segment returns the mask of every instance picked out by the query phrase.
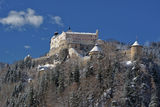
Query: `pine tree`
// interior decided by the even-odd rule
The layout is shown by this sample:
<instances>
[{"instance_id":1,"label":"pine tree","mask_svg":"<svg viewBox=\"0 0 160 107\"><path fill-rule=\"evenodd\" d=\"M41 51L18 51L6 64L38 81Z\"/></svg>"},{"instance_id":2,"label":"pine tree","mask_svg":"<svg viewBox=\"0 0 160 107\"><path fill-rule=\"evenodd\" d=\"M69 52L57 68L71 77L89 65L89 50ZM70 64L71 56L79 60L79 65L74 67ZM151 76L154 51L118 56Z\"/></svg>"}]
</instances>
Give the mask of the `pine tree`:
<instances>
[{"instance_id":1,"label":"pine tree","mask_svg":"<svg viewBox=\"0 0 160 107\"><path fill-rule=\"evenodd\" d=\"M57 71L55 75L55 80L54 78L55 86L58 87L59 85L59 71Z\"/></svg>"},{"instance_id":2,"label":"pine tree","mask_svg":"<svg viewBox=\"0 0 160 107\"><path fill-rule=\"evenodd\" d=\"M60 65L57 65L52 73L53 73L52 76L52 80L57 88L59 85L59 81L60 69Z\"/></svg>"},{"instance_id":3,"label":"pine tree","mask_svg":"<svg viewBox=\"0 0 160 107\"><path fill-rule=\"evenodd\" d=\"M77 65L74 71L74 82L79 83L80 81L80 76L79 67Z\"/></svg>"},{"instance_id":4,"label":"pine tree","mask_svg":"<svg viewBox=\"0 0 160 107\"><path fill-rule=\"evenodd\" d=\"M98 76L97 76L100 86L101 88L103 84L103 80L102 71L99 71L98 74Z\"/></svg>"},{"instance_id":5,"label":"pine tree","mask_svg":"<svg viewBox=\"0 0 160 107\"><path fill-rule=\"evenodd\" d=\"M92 75L94 75L94 73L93 66L88 66L86 73L85 77L86 75L86 78Z\"/></svg>"},{"instance_id":6,"label":"pine tree","mask_svg":"<svg viewBox=\"0 0 160 107\"><path fill-rule=\"evenodd\" d=\"M59 82L58 80L59 86L59 92L62 93L63 92L65 88L64 83L64 74L61 74L59 77Z\"/></svg>"},{"instance_id":7,"label":"pine tree","mask_svg":"<svg viewBox=\"0 0 160 107\"><path fill-rule=\"evenodd\" d=\"M74 76L72 72L70 72L69 77L69 83L70 85L73 81L74 83Z\"/></svg>"},{"instance_id":8,"label":"pine tree","mask_svg":"<svg viewBox=\"0 0 160 107\"><path fill-rule=\"evenodd\" d=\"M70 98L70 106L73 107L79 107L79 98L77 93L73 92Z\"/></svg>"},{"instance_id":9,"label":"pine tree","mask_svg":"<svg viewBox=\"0 0 160 107\"><path fill-rule=\"evenodd\" d=\"M29 106L33 106L34 104L34 93L33 86L31 86L29 92L28 101L29 99Z\"/></svg>"}]
</instances>

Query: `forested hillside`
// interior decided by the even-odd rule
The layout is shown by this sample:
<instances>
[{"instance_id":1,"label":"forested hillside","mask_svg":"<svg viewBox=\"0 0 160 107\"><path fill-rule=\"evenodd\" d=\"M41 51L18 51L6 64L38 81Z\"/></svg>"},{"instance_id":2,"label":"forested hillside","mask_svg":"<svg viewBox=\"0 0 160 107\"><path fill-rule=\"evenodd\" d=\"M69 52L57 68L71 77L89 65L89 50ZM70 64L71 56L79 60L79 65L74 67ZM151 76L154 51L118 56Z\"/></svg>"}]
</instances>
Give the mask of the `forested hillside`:
<instances>
[{"instance_id":1,"label":"forested hillside","mask_svg":"<svg viewBox=\"0 0 160 107\"><path fill-rule=\"evenodd\" d=\"M160 43L152 43L148 46L145 46L143 50L143 56L140 60L132 61L132 63L122 51L130 49L129 45L114 41L105 41L100 45L104 53L91 58L88 62L84 63L75 57L69 58L68 49L62 49L59 53L41 61L33 60L33 58L29 56L22 60L6 66L1 69L0 74L0 103L1 107L160 107ZM39 65L52 64L56 62L59 62L52 67L44 69L39 69L38 67Z\"/></svg>"}]
</instances>

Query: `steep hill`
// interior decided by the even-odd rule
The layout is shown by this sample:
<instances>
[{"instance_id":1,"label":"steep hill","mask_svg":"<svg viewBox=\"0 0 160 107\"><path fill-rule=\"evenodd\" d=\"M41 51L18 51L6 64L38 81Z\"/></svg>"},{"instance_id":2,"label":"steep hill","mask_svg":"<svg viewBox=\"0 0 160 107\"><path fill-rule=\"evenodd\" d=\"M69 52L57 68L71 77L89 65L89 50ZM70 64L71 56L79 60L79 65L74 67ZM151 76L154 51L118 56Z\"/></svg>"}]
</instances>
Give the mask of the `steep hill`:
<instances>
[{"instance_id":1,"label":"steep hill","mask_svg":"<svg viewBox=\"0 0 160 107\"><path fill-rule=\"evenodd\" d=\"M109 42L104 42L101 46L103 54L93 57L89 60L85 61L81 60L77 57L70 57L68 49L62 49L59 53L49 57L45 57L37 59L34 59L30 57L27 57L23 60L14 63L14 64L7 66L1 71L0 76L0 105L3 107L160 107L160 60L158 55L159 49L158 45L154 45L146 46L143 51L143 57L139 60L135 61L131 61L123 52L124 50L129 49L129 46L115 41L111 42L107 41Z\"/></svg>"}]
</instances>

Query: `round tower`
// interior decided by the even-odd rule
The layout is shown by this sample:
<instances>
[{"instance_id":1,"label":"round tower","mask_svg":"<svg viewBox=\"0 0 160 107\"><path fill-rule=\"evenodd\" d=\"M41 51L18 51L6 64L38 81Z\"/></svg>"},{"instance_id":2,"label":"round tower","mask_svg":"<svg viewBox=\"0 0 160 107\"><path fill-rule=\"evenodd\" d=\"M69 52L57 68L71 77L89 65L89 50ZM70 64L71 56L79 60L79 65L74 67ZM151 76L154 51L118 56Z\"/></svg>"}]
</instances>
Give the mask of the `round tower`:
<instances>
[{"instance_id":1,"label":"round tower","mask_svg":"<svg viewBox=\"0 0 160 107\"><path fill-rule=\"evenodd\" d=\"M101 49L98 44L95 44L95 45L89 53L90 56L97 55L100 53L101 53Z\"/></svg>"},{"instance_id":2,"label":"round tower","mask_svg":"<svg viewBox=\"0 0 160 107\"><path fill-rule=\"evenodd\" d=\"M131 60L134 61L132 60L137 60L141 58L142 54L142 46L137 42L139 41L135 41L133 45L131 47Z\"/></svg>"}]
</instances>

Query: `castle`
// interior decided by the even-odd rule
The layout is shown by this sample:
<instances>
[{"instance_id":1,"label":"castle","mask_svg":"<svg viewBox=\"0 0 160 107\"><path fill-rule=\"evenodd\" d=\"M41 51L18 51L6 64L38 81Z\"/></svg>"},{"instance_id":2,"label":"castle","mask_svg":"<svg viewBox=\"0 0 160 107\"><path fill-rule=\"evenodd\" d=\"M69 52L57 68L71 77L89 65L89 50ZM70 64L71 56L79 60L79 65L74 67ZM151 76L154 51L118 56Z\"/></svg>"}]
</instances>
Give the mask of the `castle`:
<instances>
[{"instance_id":1,"label":"castle","mask_svg":"<svg viewBox=\"0 0 160 107\"><path fill-rule=\"evenodd\" d=\"M101 52L103 52L102 51L97 43L98 39L98 31L97 29L95 33L76 32L72 32L70 28L68 28L70 29L66 32L63 31L60 35L58 32L55 32L53 37L51 38L50 45L50 50L48 54L50 56L61 50L59 49L63 49L66 48L71 49L72 47L72 51L74 48L74 52L76 49L76 53L79 53L81 55L86 56L86 52L84 55L85 49L87 53L89 51L88 55L93 56L91 55L95 55ZM133 61L141 58L142 54L142 47L143 46L139 45L138 41L134 41L136 42L132 45L130 50L126 50L129 51L129 58Z\"/></svg>"},{"instance_id":2,"label":"castle","mask_svg":"<svg viewBox=\"0 0 160 107\"><path fill-rule=\"evenodd\" d=\"M95 44L98 39L98 31L97 29L95 33L76 32L73 32L69 29L67 32L63 32L60 34L57 33L59 32L55 32L54 36L51 38L50 45L50 50L49 55L50 55L54 54L55 50L58 51L60 47L61 49L61 47L64 48L73 48L77 50L78 52L82 54L81 51L82 50L91 50Z\"/></svg>"}]
</instances>

